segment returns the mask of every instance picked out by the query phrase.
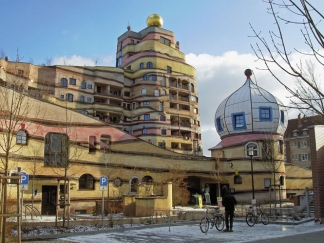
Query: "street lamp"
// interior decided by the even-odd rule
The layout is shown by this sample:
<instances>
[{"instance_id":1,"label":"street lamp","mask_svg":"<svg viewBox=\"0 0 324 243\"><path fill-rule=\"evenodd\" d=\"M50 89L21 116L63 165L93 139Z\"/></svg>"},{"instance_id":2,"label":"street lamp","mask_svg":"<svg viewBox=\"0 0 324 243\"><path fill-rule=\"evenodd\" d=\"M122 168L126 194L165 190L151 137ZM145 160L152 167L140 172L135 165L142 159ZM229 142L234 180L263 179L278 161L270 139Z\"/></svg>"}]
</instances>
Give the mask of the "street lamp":
<instances>
[{"instance_id":1,"label":"street lamp","mask_svg":"<svg viewBox=\"0 0 324 243\"><path fill-rule=\"evenodd\" d=\"M251 162L251 167L252 183L252 193L253 199L252 197L253 201L255 199L254 190L254 178L253 169L253 165L252 161L253 155L254 152L252 147L251 146L248 150L248 155L250 156Z\"/></svg>"}]
</instances>

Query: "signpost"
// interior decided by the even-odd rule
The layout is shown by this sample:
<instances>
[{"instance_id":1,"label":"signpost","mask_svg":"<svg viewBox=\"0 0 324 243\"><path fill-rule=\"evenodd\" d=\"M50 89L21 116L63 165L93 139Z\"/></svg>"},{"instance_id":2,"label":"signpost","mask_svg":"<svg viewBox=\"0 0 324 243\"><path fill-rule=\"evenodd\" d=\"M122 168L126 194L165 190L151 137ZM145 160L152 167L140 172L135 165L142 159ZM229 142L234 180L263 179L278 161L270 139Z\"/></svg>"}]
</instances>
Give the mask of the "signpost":
<instances>
[{"instance_id":1,"label":"signpost","mask_svg":"<svg viewBox=\"0 0 324 243\"><path fill-rule=\"evenodd\" d=\"M24 190L28 190L29 176L30 175L26 174L19 173L20 179L21 177L20 181L19 188L22 194L21 201L21 216L23 212L23 202ZM26 218L26 215L25 216Z\"/></svg>"},{"instance_id":2,"label":"signpost","mask_svg":"<svg viewBox=\"0 0 324 243\"><path fill-rule=\"evenodd\" d=\"M103 191L102 192L102 226L104 225L103 221L104 217L104 191L108 191L108 177L106 176L101 176L100 179L100 185L99 190Z\"/></svg>"}]
</instances>

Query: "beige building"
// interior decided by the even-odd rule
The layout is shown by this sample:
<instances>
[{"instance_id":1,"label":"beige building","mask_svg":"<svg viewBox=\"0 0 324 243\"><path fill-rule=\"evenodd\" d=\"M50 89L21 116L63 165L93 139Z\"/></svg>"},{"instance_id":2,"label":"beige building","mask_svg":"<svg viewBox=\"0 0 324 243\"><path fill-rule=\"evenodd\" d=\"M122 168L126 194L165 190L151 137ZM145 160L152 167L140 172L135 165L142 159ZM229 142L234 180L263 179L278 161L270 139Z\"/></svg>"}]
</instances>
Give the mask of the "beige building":
<instances>
[{"instance_id":1,"label":"beige building","mask_svg":"<svg viewBox=\"0 0 324 243\"><path fill-rule=\"evenodd\" d=\"M324 122L319 116L301 117L300 113L297 119L291 119L288 121L288 125L287 129L285 133L286 159L286 163L296 165L304 168L311 169L311 160L312 160L310 152L310 143L309 128L315 125L322 125Z\"/></svg>"},{"instance_id":2,"label":"beige building","mask_svg":"<svg viewBox=\"0 0 324 243\"><path fill-rule=\"evenodd\" d=\"M129 25L127 31L118 38L116 57L116 67L88 66L37 66L27 63L19 63L19 69L16 62L0 61L0 66L8 73L19 75L23 84L22 88L32 96L73 110L108 124L157 146L182 154L202 156L202 150L200 119L198 100L198 91L196 81L196 73L195 68L186 63L184 54L180 50L180 43L176 42L173 32L162 28L163 22L162 18L158 15L153 14L148 17L146 28L138 32L132 31Z\"/></svg>"}]
</instances>

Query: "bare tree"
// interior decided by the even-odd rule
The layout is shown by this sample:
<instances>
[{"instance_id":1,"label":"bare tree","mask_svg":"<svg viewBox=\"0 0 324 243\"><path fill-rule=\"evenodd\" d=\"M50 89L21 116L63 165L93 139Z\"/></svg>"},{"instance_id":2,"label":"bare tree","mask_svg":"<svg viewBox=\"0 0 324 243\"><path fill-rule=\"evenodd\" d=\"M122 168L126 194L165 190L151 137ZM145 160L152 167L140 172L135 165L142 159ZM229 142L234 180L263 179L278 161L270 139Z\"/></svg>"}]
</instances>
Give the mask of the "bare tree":
<instances>
[{"instance_id":1,"label":"bare tree","mask_svg":"<svg viewBox=\"0 0 324 243\"><path fill-rule=\"evenodd\" d=\"M274 196L275 203L275 205L277 200L276 195L276 188L278 185L280 189L280 184L278 184L278 180L276 180L276 175L278 175L284 165L283 144L283 141L279 140L277 141L272 138L272 135L268 135L266 134L264 139L260 141L259 142L262 147L261 146L262 154L262 164L266 170L272 173L273 179L272 185L270 186L274 188L274 192L275 198ZM282 192L279 190L279 197L281 200L280 193Z\"/></svg>"},{"instance_id":2,"label":"bare tree","mask_svg":"<svg viewBox=\"0 0 324 243\"><path fill-rule=\"evenodd\" d=\"M321 29L324 18L320 11L307 0L263 0L268 6L268 13L273 17L274 21L275 30L269 30L268 35L268 40L250 24L254 35L250 37L257 38L258 42L251 46L259 61L263 62L266 67L257 69L269 71L272 75L290 94L291 103L290 108L297 108L303 113L310 113L313 115L320 115L324 118L324 103L323 105L324 93L320 85L321 81L320 77L316 75L315 69L323 70L324 56L323 50L324 44L324 37ZM303 50L291 47L284 30L284 26L290 25L290 30L297 26L300 33L300 39L303 39L305 45ZM296 78L297 86L293 85L282 78L279 73L275 71L276 67L285 73ZM295 64L292 56L296 53L301 56L301 60ZM298 38L297 35L294 39Z\"/></svg>"},{"instance_id":3,"label":"bare tree","mask_svg":"<svg viewBox=\"0 0 324 243\"><path fill-rule=\"evenodd\" d=\"M37 106L35 100L34 100L26 95L28 86L28 82L24 77L23 70L19 70L19 63L15 62L13 67L11 70L12 73L6 73L6 79L1 83L0 90L0 169L4 175L8 175L8 172L16 165L12 161L11 156L18 153L26 143L27 137L27 133L24 132L28 127L30 123L30 116L37 117L41 111L41 106ZM1 213L3 214L7 213L8 186L6 181L2 184L1 197ZM2 242L5 242L6 219L4 216L1 220L1 232Z\"/></svg>"},{"instance_id":4,"label":"bare tree","mask_svg":"<svg viewBox=\"0 0 324 243\"><path fill-rule=\"evenodd\" d=\"M83 168L81 167L77 170L69 170L78 163L78 161L82 154L82 149L77 143L77 130L75 126L71 122L73 114L67 107L67 102L63 114L64 120L61 125L62 125L61 132L57 133L48 133L45 137L45 152L44 157L45 165L51 167L52 171L57 175L64 181L62 194L61 199L63 203L59 206L63 207L63 227L65 227L66 217L67 212L66 208L70 209L69 205L66 203L67 195L69 199L70 191L70 187L68 187L68 183L71 177L79 172ZM69 216L70 214L68 210L68 225L69 223Z\"/></svg>"},{"instance_id":5,"label":"bare tree","mask_svg":"<svg viewBox=\"0 0 324 243\"><path fill-rule=\"evenodd\" d=\"M34 199L36 195L35 194L35 187L36 175L40 174L41 170L43 167L43 152L40 148L43 146L36 144L30 144L28 147L28 154L32 156L31 161L31 162L27 164L28 170L30 172L31 178L31 187L32 195L31 200L32 198L31 207L31 219L33 219L34 215Z\"/></svg>"},{"instance_id":6,"label":"bare tree","mask_svg":"<svg viewBox=\"0 0 324 243\"><path fill-rule=\"evenodd\" d=\"M190 193L188 189L189 185L186 181L187 176L187 172L181 168L181 165L176 162L174 162L169 166L168 167L168 171L164 173L161 174L161 179L162 177L161 183L164 182L172 182L172 203L175 208L176 205L180 205L182 206L187 204L189 200Z\"/></svg>"}]
</instances>

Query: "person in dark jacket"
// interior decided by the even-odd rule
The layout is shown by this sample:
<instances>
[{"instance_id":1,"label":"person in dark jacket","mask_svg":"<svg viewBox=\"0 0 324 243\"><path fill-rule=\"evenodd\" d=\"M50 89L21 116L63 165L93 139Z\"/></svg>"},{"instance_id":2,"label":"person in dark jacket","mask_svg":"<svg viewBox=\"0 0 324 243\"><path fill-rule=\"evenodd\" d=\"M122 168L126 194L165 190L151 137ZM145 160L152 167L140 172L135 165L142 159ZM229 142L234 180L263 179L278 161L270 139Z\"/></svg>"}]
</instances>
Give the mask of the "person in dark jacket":
<instances>
[{"instance_id":1,"label":"person in dark jacket","mask_svg":"<svg viewBox=\"0 0 324 243\"><path fill-rule=\"evenodd\" d=\"M230 194L231 193L227 190L226 189L225 195L222 200L222 204L225 208L225 215L226 229L222 230L225 232L233 232L233 221L235 206L237 203L237 202L234 196ZM229 219L230 217L230 221L229 223Z\"/></svg>"}]
</instances>

